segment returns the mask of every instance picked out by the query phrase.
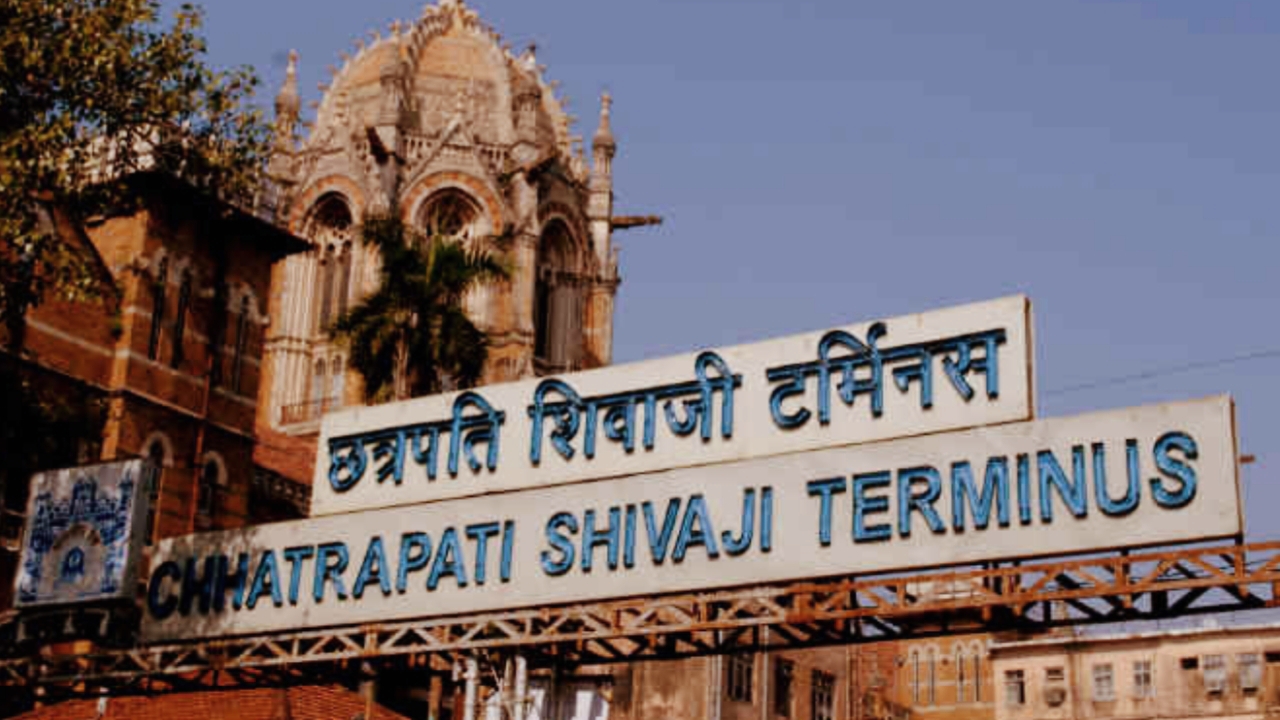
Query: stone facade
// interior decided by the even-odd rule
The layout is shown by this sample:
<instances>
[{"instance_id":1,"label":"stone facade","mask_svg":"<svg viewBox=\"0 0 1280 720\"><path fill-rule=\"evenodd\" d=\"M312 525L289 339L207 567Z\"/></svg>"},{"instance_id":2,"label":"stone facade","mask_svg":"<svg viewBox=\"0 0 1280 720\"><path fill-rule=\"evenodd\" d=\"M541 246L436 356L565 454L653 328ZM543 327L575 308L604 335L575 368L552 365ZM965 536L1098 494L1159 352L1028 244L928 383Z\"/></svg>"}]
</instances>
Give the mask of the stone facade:
<instances>
[{"instance_id":1,"label":"stone facade","mask_svg":"<svg viewBox=\"0 0 1280 720\"><path fill-rule=\"evenodd\" d=\"M259 400L259 422L274 445L287 446L291 437L313 439L322 412L362 401L359 377L348 369L345 349L331 340L326 326L376 287L379 258L353 235L365 212L396 207L406 221L431 236L455 239L498 256L511 269L511 279L476 289L463 301L469 315L491 340L484 384L600 366L610 362L614 295L618 284L617 261L612 244L612 160L616 147L610 127L610 99L604 96L588 163L581 138L571 134L571 122L531 48L517 55L503 45L500 37L459 0L426 6L417 22L395 25L347 58L324 90L313 125L298 139L299 107L294 57L277 100L277 141L271 169L280 221L311 242L310 251L287 260L275 271L265 363L266 387ZM309 482L309 467L271 467L280 474Z\"/></svg>"},{"instance_id":2,"label":"stone facade","mask_svg":"<svg viewBox=\"0 0 1280 720\"><path fill-rule=\"evenodd\" d=\"M1004 720L1075 718L1237 718L1241 720L1280 717L1280 625L1229 627L1206 626L1201 628L1108 635L1082 635L992 644L991 651L996 688L995 719Z\"/></svg>"},{"instance_id":3,"label":"stone facade","mask_svg":"<svg viewBox=\"0 0 1280 720\"><path fill-rule=\"evenodd\" d=\"M253 475L254 430L272 265L290 252L305 250L305 245L279 228L231 208L205 204L183 184L157 175L138 175L130 181L137 203L127 213L95 221L84 229L63 227L62 232L86 233L85 251L95 253L103 272L110 275L112 290L104 297L82 302L47 301L29 311L20 360L28 365L38 382L73 388L107 406L100 441L83 449L80 462L143 456L152 458L163 468L152 496L155 509L148 532L151 540L200 530L226 528L273 519L250 506L250 479ZM24 510L12 498L10 511Z\"/></svg>"}]
</instances>

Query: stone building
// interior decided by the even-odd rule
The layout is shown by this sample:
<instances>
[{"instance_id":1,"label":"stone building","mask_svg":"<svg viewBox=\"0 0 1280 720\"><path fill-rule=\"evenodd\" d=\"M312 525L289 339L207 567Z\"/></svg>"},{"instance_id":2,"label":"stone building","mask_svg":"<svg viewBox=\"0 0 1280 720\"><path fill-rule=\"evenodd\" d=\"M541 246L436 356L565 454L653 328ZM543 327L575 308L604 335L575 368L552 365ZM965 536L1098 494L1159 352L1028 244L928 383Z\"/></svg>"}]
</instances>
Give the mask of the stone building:
<instances>
[{"instance_id":1,"label":"stone building","mask_svg":"<svg viewBox=\"0 0 1280 720\"><path fill-rule=\"evenodd\" d=\"M234 208L201 200L188 186L160 174L145 173L130 178L129 184L136 201L128 211L94 221L84 228L61 224L58 231L84 240L72 241L108 281L101 298L82 302L48 300L29 311L18 359L31 370L35 382L103 407L100 438L85 445L71 463L141 456L152 458L162 469L158 484L151 488L153 509L146 532L149 540L195 531L231 527L273 519L276 497L251 503L255 420L272 265L287 254L307 249L301 241L273 225ZM22 497L4 498L8 511L23 511ZM0 551L7 571L16 547Z\"/></svg>"},{"instance_id":2,"label":"stone building","mask_svg":"<svg viewBox=\"0 0 1280 720\"><path fill-rule=\"evenodd\" d=\"M1199 628L1119 634L1081 635L996 643L991 646L991 663L996 682L995 717L999 720L1074 718L1237 718L1241 720L1280 717L1280 624L1222 627L1211 624Z\"/></svg>"},{"instance_id":3,"label":"stone building","mask_svg":"<svg viewBox=\"0 0 1280 720\"><path fill-rule=\"evenodd\" d=\"M309 251L289 259L275 271L265 365L266 384L257 408L265 446L259 459L264 471L305 482L311 479L310 457L322 413L363 401L359 377L348 368L346 350L327 333L330 322L376 287L379 258L352 234L365 212L395 208L405 221L431 237L453 239L494 254L510 267L510 279L476 289L464 301L469 316L489 336L490 352L482 382L489 383L600 366L611 360L613 304L619 276L613 240L612 162L616 147L610 125L610 97L604 94L588 160L583 139L573 134L570 116L546 79L532 47L516 54L460 0L426 6L416 22L391 24L390 31L347 55L320 99L314 121L300 139L300 105L293 57L276 103L278 139L271 171L281 222L311 243Z\"/></svg>"}]
</instances>

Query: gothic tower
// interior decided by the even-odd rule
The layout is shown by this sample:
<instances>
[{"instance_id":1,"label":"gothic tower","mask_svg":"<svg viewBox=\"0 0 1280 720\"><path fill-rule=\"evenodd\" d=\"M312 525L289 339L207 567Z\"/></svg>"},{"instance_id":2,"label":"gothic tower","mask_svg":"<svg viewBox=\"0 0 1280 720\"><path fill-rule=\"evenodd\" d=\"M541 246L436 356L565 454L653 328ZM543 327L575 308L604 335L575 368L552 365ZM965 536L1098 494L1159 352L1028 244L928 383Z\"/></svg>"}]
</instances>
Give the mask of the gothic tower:
<instances>
[{"instance_id":1,"label":"gothic tower","mask_svg":"<svg viewBox=\"0 0 1280 720\"><path fill-rule=\"evenodd\" d=\"M474 290L464 301L468 314L491 340L483 383L596 367L610 362L614 300L618 281L616 252L612 247L612 161L616 148L610 125L611 99L604 95L589 165L581 138L571 134L571 118L544 75L532 47L517 56L460 0L439 0L410 25L397 24L347 57L323 92L314 122L302 138L294 138L300 124L294 55L276 105L277 140L270 170L280 221L312 244L310 252L289 258L277 270L264 362L267 389L259 396L261 425L291 434L315 433L321 412L361 401L358 377L347 370L346 351L326 334L329 323L376 287L378 257L373 249L362 247L353 231L365 211L398 207L405 220L423 231L482 247L504 259L512 270L510 280Z\"/></svg>"}]
</instances>

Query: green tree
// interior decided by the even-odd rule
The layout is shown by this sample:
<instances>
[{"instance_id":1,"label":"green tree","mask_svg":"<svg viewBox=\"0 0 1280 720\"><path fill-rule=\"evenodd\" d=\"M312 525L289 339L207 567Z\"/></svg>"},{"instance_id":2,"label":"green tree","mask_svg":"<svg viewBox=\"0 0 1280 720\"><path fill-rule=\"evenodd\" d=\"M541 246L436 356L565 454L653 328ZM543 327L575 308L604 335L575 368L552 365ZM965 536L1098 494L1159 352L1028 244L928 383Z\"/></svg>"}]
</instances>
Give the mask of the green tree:
<instances>
[{"instance_id":1,"label":"green tree","mask_svg":"<svg viewBox=\"0 0 1280 720\"><path fill-rule=\"evenodd\" d=\"M160 23L158 0L0 0L0 314L9 350L21 349L26 312L50 294L66 299L86 299L111 288L111 281L81 230L83 220L127 206L129 176L140 171L168 172L224 200L243 201L252 196L268 146L269 132L258 111L246 105L257 82L249 69L215 72L204 64L205 43L199 35L201 11L184 4L169 25Z\"/></svg>"},{"instance_id":2,"label":"green tree","mask_svg":"<svg viewBox=\"0 0 1280 720\"><path fill-rule=\"evenodd\" d=\"M363 377L366 399L376 402L405 399L441 391L446 377L462 388L477 384L488 352L487 338L464 313L461 302L467 291L483 283L508 278L506 267L487 251L466 249L460 241L429 237L405 224L395 212L366 215L359 230L363 244L377 248L381 258L379 289L335 321L331 331L350 346L350 363Z\"/></svg>"}]
</instances>

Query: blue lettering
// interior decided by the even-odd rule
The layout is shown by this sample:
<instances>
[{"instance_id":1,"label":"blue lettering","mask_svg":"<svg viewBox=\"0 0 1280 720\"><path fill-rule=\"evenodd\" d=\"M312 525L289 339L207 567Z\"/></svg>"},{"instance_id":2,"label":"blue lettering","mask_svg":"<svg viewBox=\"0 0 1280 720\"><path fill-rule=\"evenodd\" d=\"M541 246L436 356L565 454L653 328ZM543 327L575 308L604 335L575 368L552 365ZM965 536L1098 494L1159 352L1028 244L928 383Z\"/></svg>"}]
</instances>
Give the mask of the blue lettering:
<instances>
[{"instance_id":1,"label":"blue lettering","mask_svg":"<svg viewBox=\"0 0 1280 720\"><path fill-rule=\"evenodd\" d=\"M382 536L374 536L370 542L352 589L352 596L357 599L361 598L367 586L374 583L378 584L384 596L389 596L392 592L391 581L386 572L387 561Z\"/></svg>"},{"instance_id":2,"label":"blue lettering","mask_svg":"<svg viewBox=\"0 0 1280 720\"><path fill-rule=\"evenodd\" d=\"M717 558L719 553L705 500L701 494L692 495L687 503L684 517L672 556L672 561L676 563L682 562L688 548L694 545L706 546L708 558Z\"/></svg>"},{"instance_id":3,"label":"blue lettering","mask_svg":"<svg viewBox=\"0 0 1280 720\"><path fill-rule=\"evenodd\" d=\"M281 607L283 602L275 552L271 550L265 550L261 555L246 605L249 610L255 609L258 599L265 593L269 591L272 603L276 607Z\"/></svg>"},{"instance_id":4,"label":"blue lettering","mask_svg":"<svg viewBox=\"0 0 1280 720\"><path fill-rule=\"evenodd\" d=\"M848 485L844 477L834 477L825 479L809 481L807 485L808 494L811 498L816 495L820 498L819 513L819 541L822 546L829 546L831 542L831 527L832 503L834 495L844 493Z\"/></svg>"},{"instance_id":5,"label":"blue lettering","mask_svg":"<svg viewBox=\"0 0 1280 720\"><path fill-rule=\"evenodd\" d=\"M856 543L885 540L891 538L891 526L886 523L868 526L866 522L866 516L872 513L887 512L889 508L888 498L882 496L870 497L866 495L867 491L876 488L888 486L891 482L891 475L888 470L854 475L852 479L853 509L853 538Z\"/></svg>"},{"instance_id":6,"label":"blue lettering","mask_svg":"<svg viewBox=\"0 0 1280 720\"><path fill-rule=\"evenodd\" d=\"M501 525L497 521L466 526L464 534L477 541L474 579L477 585L484 585L487 562L487 544L489 537L498 535L501 531Z\"/></svg>"},{"instance_id":7,"label":"blue lettering","mask_svg":"<svg viewBox=\"0 0 1280 720\"><path fill-rule=\"evenodd\" d=\"M988 459L981 493L976 489L971 466L967 461L953 463L951 471L952 489L952 516L954 532L961 533L965 532L965 508L966 502L973 517L975 530L985 530L989 525L993 503L996 509L998 525L1005 528L1010 524L1009 511L1009 475L1007 457L993 456Z\"/></svg>"},{"instance_id":8,"label":"blue lettering","mask_svg":"<svg viewBox=\"0 0 1280 720\"><path fill-rule=\"evenodd\" d=\"M431 554L431 541L428 533L418 532L407 532L401 535L396 584L396 591L401 594L407 591L409 573L420 570L426 566Z\"/></svg>"},{"instance_id":9,"label":"blue lettering","mask_svg":"<svg viewBox=\"0 0 1280 720\"><path fill-rule=\"evenodd\" d=\"M458 588L466 587L467 580L461 545L454 528L447 528L440 539L427 581L427 589L431 591L435 590L441 578L447 575L454 575Z\"/></svg>"},{"instance_id":10,"label":"blue lettering","mask_svg":"<svg viewBox=\"0 0 1280 720\"><path fill-rule=\"evenodd\" d=\"M346 569L349 559L347 544L340 542L320 544L317 549L317 556L314 579L313 596L316 603L323 603L326 583L332 580L337 600L346 600L347 595L341 574Z\"/></svg>"},{"instance_id":11,"label":"blue lettering","mask_svg":"<svg viewBox=\"0 0 1280 720\"><path fill-rule=\"evenodd\" d=\"M925 519L931 531L936 534L945 533L945 525L933 505L941 494L942 484L940 474L935 468L928 466L920 466L898 470L898 507L899 533L901 537L909 537L911 533L911 510L919 512ZM918 481L927 482L927 487L922 494L915 494L914 487Z\"/></svg>"},{"instance_id":12,"label":"blue lettering","mask_svg":"<svg viewBox=\"0 0 1280 720\"><path fill-rule=\"evenodd\" d=\"M652 557L655 565L661 565L664 561L669 543L676 527L680 503L679 498L671 498L668 503L662 526L661 532L657 531L652 502L646 501L642 504L642 508Z\"/></svg>"},{"instance_id":13,"label":"blue lettering","mask_svg":"<svg viewBox=\"0 0 1280 720\"><path fill-rule=\"evenodd\" d=\"M564 533L576 534L579 528L575 516L567 512L558 512L549 519L545 530L548 543L561 554L559 559L552 559L551 553L545 549L541 553L541 564L545 573L552 576L560 576L567 572L573 565L575 556L574 542Z\"/></svg>"},{"instance_id":14,"label":"blue lettering","mask_svg":"<svg viewBox=\"0 0 1280 720\"><path fill-rule=\"evenodd\" d=\"M744 491L743 507L741 529L739 536L735 539L729 530L722 531L721 539L725 552L731 556L736 556L741 554L749 548L752 540L755 521L754 507L755 503L755 490L749 488Z\"/></svg>"},{"instance_id":15,"label":"blue lettering","mask_svg":"<svg viewBox=\"0 0 1280 720\"><path fill-rule=\"evenodd\" d=\"M1136 440L1129 439L1126 443L1127 486L1125 495L1118 501L1113 499L1110 495L1107 483L1105 447L1103 443L1093 443L1091 447L1093 461L1095 494L1098 506L1102 513L1109 516L1124 516L1136 509L1139 503L1141 471L1139 465L1138 446Z\"/></svg>"},{"instance_id":16,"label":"blue lettering","mask_svg":"<svg viewBox=\"0 0 1280 720\"><path fill-rule=\"evenodd\" d=\"M315 550L313 546L287 547L283 552L284 557L290 564L290 580L288 592L288 600L291 605L297 605L304 561L314 556Z\"/></svg>"},{"instance_id":17,"label":"blue lettering","mask_svg":"<svg viewBox=\"0 0 1280 720\"><path fill-rule=\"evenodd\" d=\"M1086 487L1084 450L1083 446L1077 445L1072 448L1073 477L1070 481L1051 450L1042 450L1037 453L1037 462L1041 516L1042 523L1051 523L1053 518L1051 487L1056 489L1057 493L1073 516L1080 518L1087 516L1086 497Z\"/></svg>"},{"instance_id":18,"label":"blue lettering","mask_svg":"<svg viewBox=\"0 0 1280 720\"><path fill-rule=\"evenodd\" d=\"M509 582L511 578L511 573L515 528L515 523L511 520L506 520L503 525L503 533L500 566L500 581L504 583Z\"/></svg>"},{"instance_id":19,"label":"blue lettering","mask_svg":"<svg viewBox=\"0 0 1280 720\"><path fill-rule=\"evenodd\" d=\"M1186 432L1177 431L1164 434L1157 441L1154 448L1155 464L1162 475L1179 483L1177 490L1171 492L1158 477L1150 480L1154 499L1159 506L1169 509L1175 509L1186 506L1196 495L1197 477L1194 467L1170 455L1171 451L1176 450L1181 452L1187 461L1198 459L1198 448L1194 439Z\"/></svg>"},{"instance_id":20,"label":"blue lettering","mask_svg":"<svg viewBox=\"0 0 1280 720\"><path fill-rule=\"evenodd\" d=\"M609 518L609 524L607 529L603 531L599 530L596 525L596 514L594 509L589 509L584 513L581 567L584 572L589 573L592 569L594 549L598 545L603 544L607 546L607 563L610 570L616 570L618 562L620 523L620 508L613 507L608 510Z\"/></svg>"},{"instance_id":21,"label":"blue lettering","mask_svg":"<svg viewBox=\"0 0 1280 720\"><path fill-rule=\"evenodd\" d=\"M147 596L147 603L149 612L155 620L163 621L175 612L179 603L179 599L175 593L171 592L161 600L165 580L179 581L182 577L182 572L174 561L165 561L158 566L152 574L149 584Z\"/></svg>"}]
</instances>

